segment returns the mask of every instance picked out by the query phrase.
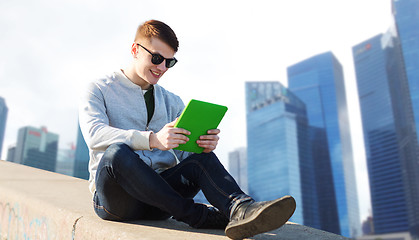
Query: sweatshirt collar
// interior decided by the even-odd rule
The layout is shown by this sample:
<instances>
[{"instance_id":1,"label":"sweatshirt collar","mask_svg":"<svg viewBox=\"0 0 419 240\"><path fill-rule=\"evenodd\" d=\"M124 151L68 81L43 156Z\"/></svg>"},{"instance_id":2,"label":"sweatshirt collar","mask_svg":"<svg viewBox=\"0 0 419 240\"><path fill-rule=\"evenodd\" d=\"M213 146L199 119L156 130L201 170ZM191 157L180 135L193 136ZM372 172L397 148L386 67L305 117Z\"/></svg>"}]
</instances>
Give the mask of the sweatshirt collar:
<instances>
[{"instance_id":1,"label":"sweatshirt collar","mask_svg":"<svg viewBox=\"0 0 419 240\"><path fill-rule=\"evenodd\" d=\"M134 83L129 79L126 77L121 68L120 70L115 72L116 79L118 80L125 86L132 89L137 89L142 90L142 88L138 85ZM153 85L148 89L146 90L158 88L158 84Z\"/></svg>"},{"instance_id":2,"label":"sweatshirt collar","mask_svg":"<svg viewBox=\"0 0 419 240\"><path fill-rule=\"evenodd\" d=\"M135 89L140 89L142 88L138 85L134 83L129 79L126 76L123 72L121 68L120 70L115 72L116 77L124 86Z\"/></svg>"}]
</instances>

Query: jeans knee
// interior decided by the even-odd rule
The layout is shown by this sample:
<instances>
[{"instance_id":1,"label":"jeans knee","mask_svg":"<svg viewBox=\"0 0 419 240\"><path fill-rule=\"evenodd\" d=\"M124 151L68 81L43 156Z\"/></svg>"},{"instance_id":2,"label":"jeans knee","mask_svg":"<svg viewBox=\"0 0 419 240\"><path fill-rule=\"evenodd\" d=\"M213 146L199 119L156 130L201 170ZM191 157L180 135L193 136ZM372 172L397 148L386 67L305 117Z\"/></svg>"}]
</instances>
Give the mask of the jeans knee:
<instances>
[{"instance_id":1,"label":"jeans knee","mask_svg":"<svg viewBox=\"0 0 419 240\"><path fill-rule=\"evenodd\" d=\"M123 143L117 143L110 145L105 152L102 159L106 160L109 163L114 166L115 165L119 165L119 163L127 163L128 159L130 159L132 154L136 154L135 153L127 144Z\"/></svg>"},{"instance_id":2,"label":"jeans knee","mask_svg":"<svg viewBox=\"0 0 419 240\"><path fill-rule=\"evenodd\" d=\"M106 150L104 154L104 155L109 158L116 159L121 157L132 151L132 150L127 144L123 143L117 143L110 145Z\"/></svg>"},{"instance_id":3,"label":"jeans knee","mask_svg":"<svg viewBox=\"0 0 419 240\"><path fill-rule=\"evenodd\" d=\"M216 153L211 152L210 153L206 153L196 154L196 157L195 155L194 160L196 160L206 167L209 167L220 164L221 166L221 163L218 158L215 154Z\"/></svg>"}]
</instances>

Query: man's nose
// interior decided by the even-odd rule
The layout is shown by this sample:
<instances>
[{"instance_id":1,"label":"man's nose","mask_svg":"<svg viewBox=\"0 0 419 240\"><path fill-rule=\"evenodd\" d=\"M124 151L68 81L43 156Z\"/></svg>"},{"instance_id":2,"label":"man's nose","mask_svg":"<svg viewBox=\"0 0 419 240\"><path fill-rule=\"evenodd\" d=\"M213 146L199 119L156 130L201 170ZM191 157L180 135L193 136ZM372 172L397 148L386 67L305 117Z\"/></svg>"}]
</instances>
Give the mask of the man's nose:
<instances>
[{"instance_id":1,"label":"man's nose","mask_svg":"<svg viewBox=\"0 0 419 240\"><path fill-rule=\"evenodd\" d=\"M165 71L167 70L166 64L166 60L163 61L163 62L158 65L157 66L158 69L164 72Z\"/></svg>"}]
</instances>

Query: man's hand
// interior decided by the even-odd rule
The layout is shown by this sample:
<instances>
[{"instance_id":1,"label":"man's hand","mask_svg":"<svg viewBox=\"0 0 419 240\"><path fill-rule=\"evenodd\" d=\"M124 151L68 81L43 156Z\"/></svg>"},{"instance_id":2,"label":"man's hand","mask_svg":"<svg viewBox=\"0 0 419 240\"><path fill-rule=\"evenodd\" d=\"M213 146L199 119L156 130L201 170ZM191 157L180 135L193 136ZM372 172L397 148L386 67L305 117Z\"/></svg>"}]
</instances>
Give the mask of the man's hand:
<instances>
[{"instance_id":1,"label":"man's hand","mask_svg":"<svg viewBox=\"0 0 419 240\"><path fill-rule=\"evenodd\" d=\"M190 132L184 129L178 128L174 128L175 122L176 124L177 119L174 120L174 121L167 124L158 132L156 133L152 133L150 136L150 148L157 148L164 151L172 149L177 147L181 144L185 144L189 139L186 135L190 135Z\"/></svg>"},{"instance_id":2,"label":"man's hand","mask_svg":"<svg viewBox=\"0 0 419 240\"><path fill-rule=\"evenodd\" d=\"M218 142L219 138L218 134L220 133L220 130L218 129L207 130L208 135L204 135L200 136L199 140L197 140L198 147L199 146L204 148L203 152L206 153L208 153L216 149Z\"/></svg>"}]
</instances>

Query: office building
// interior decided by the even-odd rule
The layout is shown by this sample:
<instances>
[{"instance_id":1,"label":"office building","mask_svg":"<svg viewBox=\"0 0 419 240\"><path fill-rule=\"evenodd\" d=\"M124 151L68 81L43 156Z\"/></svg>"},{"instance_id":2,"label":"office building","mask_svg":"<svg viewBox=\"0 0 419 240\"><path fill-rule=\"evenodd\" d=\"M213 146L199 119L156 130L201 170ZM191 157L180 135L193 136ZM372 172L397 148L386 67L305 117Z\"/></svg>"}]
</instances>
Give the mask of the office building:
<instances>
[{"instance_id":1,"label":"office building","mask_svg":"<svg viewBox=\"0 0 419 240\"><path fill-rule=\"evenodd\" d=\"M382 234L367 235L360 237L356 238L356 240L414 240L409 233L405 232L401 233L398 233Z\"/></svg>"},{"instance_id":2,"label":"office building","mask_svg":"<svg viewBox=\"0 0 419 240\"><path fill-rule=\"evenodd\" d=\"M367 219L365 219L362 223L362 230L363 236L367 235L371 235L374 234L373 219L371 216L368 216Z\"/></svg>"},{"instance_id":3,"label":"office building","mask_svg":"<svg viewBox=\"0 0 419 240\"><path fill-rule=\"evenodd\" d=\"M6 161L13 162L14 162L15 155L16 145L13 145L9 146L7 154Z\"/></svg>"},{"instance_id":4,"label":"office building","mask_svg":"<svg viewBox=\"0 0 419 240\"><path fill-rule=\"evenodd\" d=\"M56 167L56 163L58 147L58 141L59 137L57 134L48 132L48 130L44 127L39 129L31 126L27 126L19 129L14 159L14 162L37 168L54 172Z\"/></svg>"},{"instance_id":5,"label":"office building","mask_svg":"<svg viewBox=\"0 0 419 240\"><path fill-rule=\"evenodd\" d=\"M71 146L71 148L67 149L59 149L57 155L57 160L55 172L69 176L73 176L74 172L74 164L75 150L75 146Z\"/></svg>"},{"instance_id":6,"label":"office building","mask_svg":"<svg viewBox=\"0 0 419 240\"><path fill-rule=\"evenodd\" d=\"M348 237L354 237L361 234L357 193L355 176L352 155L352 149L343 73L341 65L331 52L327 52L315 56L293 65L287 68L288 75L289 89L306 104L308 123L310 127L310 137L312 145L312 151L319 201L319 213L321 229L339 234Z\"/></svg>"},{"instance_id":7,"label":"office building","mask_svg":"<svg viewBox=\"0 0 419 240\"><path fill-rule=\"evenodd\" d=\"M229 162L229 172L236 181L242 190L246 193L248 193L247 169L247 149L243 147L235 150L229 153L229 158L228 156Z\"/></svg>"},{"instance_id":8,"label":"office building","mask_svg":"<svg viewBox=\"0 0 419 240\"><path fill-rule=\"evenodd\" d=\"M405 72L408 82L409 88L414 114L416 129L419 129L419 0L392 0L392 9L396 27L398 39L400 43L404 62Z\"/></svg>"},{"instance_id":9,"label":"office building","mask_svg":"<svg viewBox=\"0 0 419 240\"><path fill-rule=\"evenodd\" d=\"M74 172L73 170L74 177L80 178L88 180L89 178L88 163L89 165L89 150L81 132L80 126L78 126L78 130L76 147L74 159Z\"/></svg>"},{"instance_id":10,"label":"office building","mask_svg":"<svg viewBox=\"0 0 419 240\"><path fill-rule=\"evenodd\" d=\"M249 194L259 201L272 200L287 195L292 195L296 200L297 208L290 221L318 228L317 196L315 188L312 164L309 149L307 122L305 105L293 94L278 82L246 82L246 89L247 146L248 182Z\"/></svg>"},{"instance_id":11,"label":"office building","mask_svg":"<svg viewBox=\"0 0 419 240\"><path fill-rule=\"evenodd\" d=\"M419 227L418 219L419 215L419 176L418 155L419 151L416 132L416 128L412 106L412 100L409 89L409 84L406 73L400 43L394 30L390 29L386 34L380 34L353 47L353 53L355 65L363 126L364 138L371 193L371 199L375 234L383 234L408 231L418 237Z\"/></svg>"},{"instance_id":12,"label":"office building","mask_svg":"<svg viewBox=\"0 0 419 240\"><path fill-rule=\"evenodd\" d=\"M5 102L4 98L0 97L0 160L2 157L2 151L4 138L6 126L6 122L7 118L8 109Z\"/></svg>"},{"instance_id":13,"label":"office building","mask_svg":"<svg viewBox=\"0 0 419 240\"><path fill-rule=\"evenodd\" d=\"M408 114L413 116L414 128L410 127L412 122L408 121L410 125L408 131L413 131L409 134L416 134L417 142L419 142L419 136L418 132L419 126L419 0L392 0L392 9L397 35L397 42L396 46L400 45L401 53L403 57L404 73L407 79L408 90L402 96L410 95L410 102L405 105L411 105ZM404 155L409 155L404 162L404 173L407 198L409 225L409 231L414 237L419 239L419 159L417 151L415 157L413 152L418 150L412 150L411 147L404 147ZM405 143L406 139L412 139L403 135L404 140L398 140ZM410 145L413 145L413 141L409 141Z\"/></svg>"}]
</instances>

